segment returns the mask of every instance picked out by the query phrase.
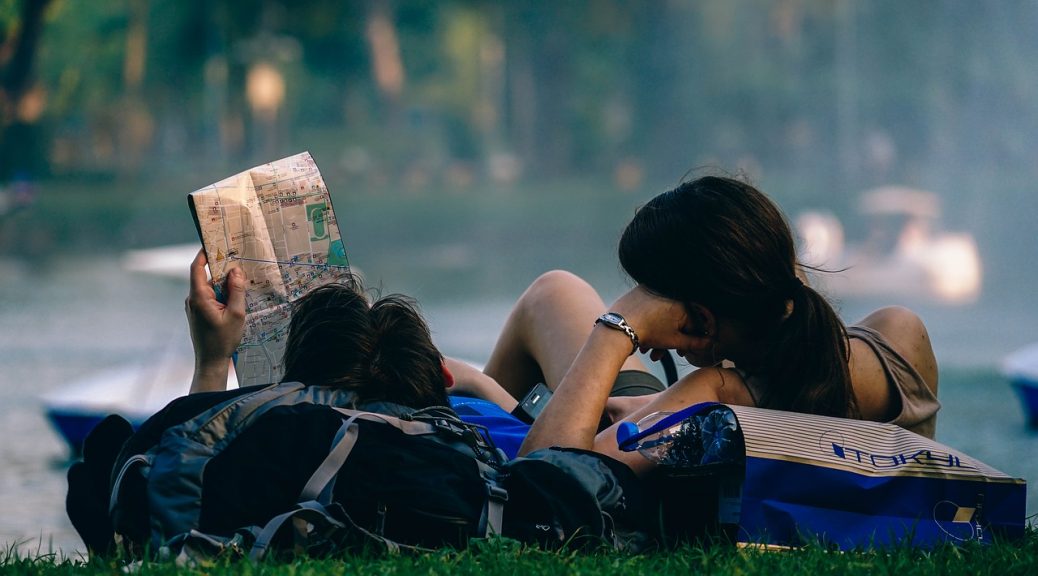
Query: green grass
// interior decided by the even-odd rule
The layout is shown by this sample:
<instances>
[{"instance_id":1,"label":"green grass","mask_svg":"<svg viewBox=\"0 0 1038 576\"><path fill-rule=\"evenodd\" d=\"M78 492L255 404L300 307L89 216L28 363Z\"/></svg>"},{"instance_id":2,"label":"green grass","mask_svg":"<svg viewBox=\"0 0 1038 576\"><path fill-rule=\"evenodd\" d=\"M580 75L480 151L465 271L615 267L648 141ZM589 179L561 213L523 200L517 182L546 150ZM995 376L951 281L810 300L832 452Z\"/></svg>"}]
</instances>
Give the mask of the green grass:
<instances>
[{"instance_id":1,"label":"green grass","mask_svg":"<svg viewBox=\"0 0 1038 576\"><path fill-rule=\"evenodd\" d=\"M847 574L933 575L1034 574L1038 569L1038 533L1031 527L1019 542L988 545L947 546L931 550L905 549L882 551L837 553L814 547L785 551L724 547L688 547L670 551L639 555L625 555L613 553L552 553L524 547L510 540L494 540L477 544L466 552L440 551L416 556L376 557L350 557L334 560L301 559L289 562L266 562L255 564L217 559L208 565L189 569L177 567L171 563L151 562L139 565L136 574L273 575L288 576L333 575L395 575L410 574L463 576L467 575L536 576L542 574L602 575L611 574L736 574L740 575ZM120 563L99 561L83 562L45 556L21 557L11 551L0 555L0 574L119 574L122 568Z\"/></svg>"}]
</instances>

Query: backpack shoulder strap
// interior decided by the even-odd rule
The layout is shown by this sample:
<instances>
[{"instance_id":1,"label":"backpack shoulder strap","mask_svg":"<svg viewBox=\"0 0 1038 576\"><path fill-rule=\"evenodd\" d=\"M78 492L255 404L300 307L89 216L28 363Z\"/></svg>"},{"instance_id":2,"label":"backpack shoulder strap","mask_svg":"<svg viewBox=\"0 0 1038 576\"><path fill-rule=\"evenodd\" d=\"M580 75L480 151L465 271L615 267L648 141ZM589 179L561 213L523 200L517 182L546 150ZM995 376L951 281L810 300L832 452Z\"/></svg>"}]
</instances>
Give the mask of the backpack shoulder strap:
<instances>
[{"instance_id":1,"label":"backpack shoulder strap","mask_svg":"<svg viewBox=\"0 0 1038 576\"><path fill-rule=\"evenodd\" d=\"M470 456L476 464L487 490L487 499L476 532L484 537L492 534L502 534L504 504L508 501L508 493L498 480L497 469L480 458L480 453L471 446L449 441L439 436L446 433L459 434L457 430L442 423L424 421L406 420L381 414L336 408L346 419L337 433L328 455L311 476L300 495L299 502L316 501L326 505L330 503L336 475L348 458L358 439L359 429L356 420L380 422L392 426L405 434L413 436L427 436Z\"/></svg>"},{"instance_id":2,"label":"backpack shoulder strap","mask_svg":"<svg viewBox=\"0 0 1038 576\"><path fill-rule=\"evenodd\" d=\"M311 476L298 498L300 502L316 500L324 504L330 503L335 478L339 470L346 461L356 443L359 433L359 427L354 424L359 419L384 423L396 428L405 434L414 436L434 435L437 431L434 425L424 422L403 420L392 416L368 412L339 408L334 408L346 418L335 437L328 455Z\"/></svg>"},{"instance_id":3,"label":"backpack shoulder strap","mask_svg":"<svg viewBox=\"0 0 1038 576\"><path fill-rule=\"evenodd\" d=\"M292 402L285 402L289 396L297 396L304 390L304 386L297 382L290 382L270 385L254 392L233 398L208 410L170 430L179 430L182 434L192 437L195 441L208 446L214 446L227 443L237 430L250 420L274 406Z\"/></svg>"}]
</instances>

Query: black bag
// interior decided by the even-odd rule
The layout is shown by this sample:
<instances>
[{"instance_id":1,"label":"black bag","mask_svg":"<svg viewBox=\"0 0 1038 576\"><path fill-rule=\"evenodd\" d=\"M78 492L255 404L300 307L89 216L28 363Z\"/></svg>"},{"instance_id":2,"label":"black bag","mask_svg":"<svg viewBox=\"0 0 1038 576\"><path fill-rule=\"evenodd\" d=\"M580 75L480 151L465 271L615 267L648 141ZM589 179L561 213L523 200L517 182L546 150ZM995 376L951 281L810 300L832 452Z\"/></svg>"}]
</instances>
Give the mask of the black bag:
<instances>
[{"instance_id":1,"label":"black bag","mask_svg":"<svg viewBox=\"0 0 1038 576\"><path fill-rule=\"evenodd\" d=\"M385 551L446 546L465 547L470 538L498 534L545 546L584 545L638 546L641 541L616 528L616 521L638 528L640 496L637 482L628 468L599 454L550 450L506 463L484 432L459 420L449 409L414 411L387 403L369 407L377 412L349 410L354 395L340 390L284 383L232 398L162 432L160 441L142 453L120 456L111 486L111 517L113 529L136 553L147 547L161 555L176 555L183 559L228 548L260 558L270 549L315 554L349 551L369 547ZM70 473L69 513L76 507L72 493L78 493ZM93 550L104 551L106 547L87 543Z\"/></svg>"},{"instance_id":2,"label":"black bag","mask_svg":"<svg viewBox=\"0 0 1038 576\"><path fill-rule=\"evenodd\" d=\"M638 552L655 545L649 538L648 510L640 481L626 465L607 456L585 450L548 448L514 459L505 465L503 483L509 494L503 525L503 535L528 543L535 543L547 549L570 548L591 549L604 547L623 551Z\"/></svg>"}]
</instances>

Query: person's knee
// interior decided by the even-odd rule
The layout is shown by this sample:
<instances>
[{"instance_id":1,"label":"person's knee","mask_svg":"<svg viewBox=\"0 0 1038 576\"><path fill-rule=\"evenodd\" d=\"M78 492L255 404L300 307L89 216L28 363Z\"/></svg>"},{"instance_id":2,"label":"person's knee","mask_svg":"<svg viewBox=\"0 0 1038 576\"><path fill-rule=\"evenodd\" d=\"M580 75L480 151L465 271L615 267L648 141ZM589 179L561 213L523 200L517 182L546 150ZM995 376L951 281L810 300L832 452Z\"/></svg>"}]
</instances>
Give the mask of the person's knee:
<instances>
[{"instance_id":1,"label":"person's knee","mask_svg":"<svg viewBox=\"0 0 1038 576\"><path fill-rule=\"evenodd\" d=\"M558 302L573 297L584 297L590 294L597 294L592 286L575 274L564 270L552 270L544 273L534 280L523 295L523 300L532 305L541 305Z\"/></svg>"}]
</instances>

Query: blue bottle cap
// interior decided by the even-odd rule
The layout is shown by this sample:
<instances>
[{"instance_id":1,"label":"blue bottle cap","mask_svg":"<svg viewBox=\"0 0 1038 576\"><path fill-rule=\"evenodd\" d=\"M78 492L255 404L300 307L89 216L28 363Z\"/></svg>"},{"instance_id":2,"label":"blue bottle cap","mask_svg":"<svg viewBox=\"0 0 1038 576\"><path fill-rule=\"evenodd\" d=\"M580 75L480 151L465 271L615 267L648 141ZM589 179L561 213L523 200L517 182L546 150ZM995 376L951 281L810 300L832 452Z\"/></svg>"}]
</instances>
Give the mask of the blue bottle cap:
<instances>
[{"instance_id":1,"label":"blue bottle cap","mask_svg":"<svg viewBox=\"0 0 1038 576\"><path fill-rule=\"evenodd\" d=\"M626 421L625 422L621 422L617 429L617 438L618 446L620 450L629 452L637 449L637 444L634 442L627 442L630 438L638 434L639 429L636 423Z\"/></svg>"}]
</instances>

